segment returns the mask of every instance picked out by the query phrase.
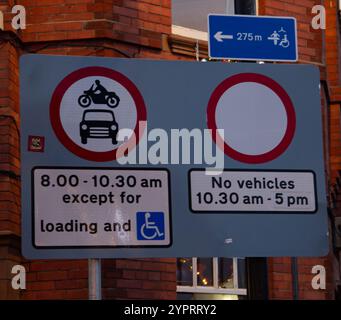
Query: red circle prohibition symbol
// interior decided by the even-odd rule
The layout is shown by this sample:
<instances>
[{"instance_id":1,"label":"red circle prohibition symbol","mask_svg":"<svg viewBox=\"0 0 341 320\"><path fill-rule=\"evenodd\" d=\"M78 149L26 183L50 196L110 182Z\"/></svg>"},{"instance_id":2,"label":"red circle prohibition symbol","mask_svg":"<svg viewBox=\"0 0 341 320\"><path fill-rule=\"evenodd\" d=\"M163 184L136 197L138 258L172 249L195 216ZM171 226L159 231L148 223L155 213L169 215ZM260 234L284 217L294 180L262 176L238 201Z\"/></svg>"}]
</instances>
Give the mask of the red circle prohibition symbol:
<instances>
[{"instance_id":1,"label":"red circle prohibition symbol","mask_svg":"<svg viewBox=\"0 0 341 320\"><path fill-rule=\"evenodd\" d=\"M266 76L253 73L244 73L242 74L238 74L223 81L215 90L211 96L208 104L207 113L207 123L208 127L211 131L212 137L216 144L223 150L225 154L233 159L244 163L253 164L259 164L268 162L274 160L285 152L293 140L296 128L296 116L293 104L287 92L274 80ZM287 125L285 134L279 144L274 148L268 152L256 155L251 155L242 153L229 146L222 138L217 131L218 130L216 122L216 110L220 99L225 92L234 86L246 82L254 82L266 86L276 94L284 105L287 117Z\"/></svg>"},{"instance_id":2,"label":"red circle prohibition symbol","mask_svg":"<svg viewBox=\"0 0 341 320\"><path fill-rule=\"evenodd\" d=\"M74 71L62 80L55 90L52 97L50 105L50 120L54 131L57 137L67 149L76 155L87 160L101 162L115 160L117 159L117 148L112 150L103 152L91 151L83 148L77 144L68 136L63 127L60 117L61 102L67 90L76 82L84 78L94 76L101 76L109 78L121 84L129 93L132 97L136 106L137 116L136 125L134 129L134 135L124 145L129 146L129 150L137 145L142 135L139 129L139 122L141 121L145 122L147 118L146 107L142 95L132 81L122 74L114 70L102 67L87 67Z\"/></svg>"}]
</instances>

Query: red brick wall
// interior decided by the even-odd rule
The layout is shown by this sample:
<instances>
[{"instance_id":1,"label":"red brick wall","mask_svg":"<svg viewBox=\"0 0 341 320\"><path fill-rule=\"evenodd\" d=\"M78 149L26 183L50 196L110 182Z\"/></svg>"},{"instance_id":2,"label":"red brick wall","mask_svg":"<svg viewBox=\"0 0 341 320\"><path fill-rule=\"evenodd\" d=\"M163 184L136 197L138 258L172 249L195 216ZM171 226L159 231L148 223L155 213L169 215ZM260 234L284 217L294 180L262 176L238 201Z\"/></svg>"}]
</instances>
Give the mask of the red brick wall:
<instances>
[{"instance_id":1,"label":"red brick wall","mask_svg":"<svg viewBox=\"0 0 341 320\"><path fill-rule=\"evenodd\" d=\"M19 251L20 219L20 184L18 179L20 166L19 155L19 134L17 129L19 125L18 102L19 95L18 74L18 52L12 44L5 42L0 42L0 298L8 298L15 299L19 298L19 293L12 290L10 284L12 266L21 262ZM6 11L8 5L1 3L0 10ZM7 16L5 16L6 26L8 25Z\"/></svg>"},{"instance_id":2,"label":"red brick wall","mask_svg":"<svg viewBox=\"0 0 341 320\"><path fill-rule=\"evenodd\" d=\"M88 273L87 262L86 260L72 261L42 261L38 260L36 261L26 261L24 265L27 271L27 290L22 291L22 299L88 299Z\"/></svg>"},{"instance_id":3,"label":"red brick wall","mask_svg":"<svg viewBox=\"0 0 341 320\"><path fill-rule=\"evenodd\" d=\"M25 52L33 52L49 54L121 57L145 57L159 59L194 59L183 55L173 55L169 48L171 28L171 0L20 0L15 3L26 5L27 13L27 29L18 33L22 43L14 38L0 45L0 169L6 172L0 174L0 298L18 296L13 290L9 289L10 265L20 262L24 263L28 271L28 279L27 290L20 295L24 299L87 299L87 261L26 261L12 248L17 241L12 239L9 235L20 236L20 205L19 182L16 177L19 173L19 143L15 120L18 124L19 97L18 90L18 56ZM336 0L326 1L328 12L328 29L325 34L327 40L323 43L323 31L311 29L310 25L312 17L311 8L321 1L305 0L260 0L260 14L281 16L288 15L297 17L299 33L299 57L301 62L310 62L320 66L323 77L327 76L333 95L333 99L340 99L339 58L340 52L334 53L339 43L336 15ZM108 299L117 298L129 298L168 299L176 297L176 267L174 259L149 259L145 260L103 260L103 296ZM286 258L269 259L269 292L272 299L292 299L292 279L290 259ZM333 297L328 291L315 292L310 285L312 277L311 267L316 264L324 264L327 268L328 275L332 274L328 259L299 259L299 283L301 299ZM331 108L331 166L334 171L341 168L340 122L340 112L337 106ZM8 24L10 15L6 14L6 30L9 29ZM7 4L2 4L0 9L4 10ZM323 66L326 60L328 67ZM10 6L15 1L9 1Z\"/></svg>"},{"instance_id":4,"label":"red brick wall","mask_svg":"<svg viewBox=\"0 0 341 320\"><path fill-rule=\"evenodd\" d=\"M47 41L96 38L104 37L134 44L157 48L161 48L161 34L170 34L171 30L171 17L170 0L146 0L142 1L126 0L48 0L42 1L26 0L18 1L29 9L28 27L23 34L23 40L26 42Z\"/></svg>"},{"instance_id":5,"label":"red brick wall","mask_svg":"<svg viewBox=\"0 0 341 320\"><path fill-rule=\"evenodd\" d=\"M299 56L300 61L305 62L323 63L323 45L322 41L323 33L321 30L315 30L311 28L311 21L313 17L311 11L314 5L321 4L322 1L318 0L259 0L259 10L261 15L282 16L291 16L297 18L298 34Z\"/></svg>"},{"instance_id":6,"label":"red brick wall","mask_svg":"<svg viewBox=\"0 0 341 320\"><path fill-rule=\"evenodd\" d=\"M136 260L119 259L115 260L102 260L102 288L103 299L176 299L176 266L173 259L142 259ZM88 299L88 266L86 260L48 261L37 260L24 262L27 272L27 290L22 292L22 299Z\"/></svg>"},{"instance_id":7,"label":"red brick wall","mask_svg":"<svg viewBox=\"0 0 341 320\"><path fill-rule=\"evenodd\" d=\"M301 300L310 300L314 299L321 300L326 300L333 299L334 297L333 271L330 257L326 258L298 258L297 264L298 266L298 298ZM268 262L269 292L269 298L276 300L290 300L294 299L293 279L292 268L292 258L270 258ZM327 282L326 290L314 290L312 287L312 281L315 274L312 274L312 268L316 265L321 265L326 267L327 271Z\"/></svg>"},{"instance_id":8,"label":"red brick wall","mask_svg":"<svg viewBox=\"0 0 341 320\"><path fill-rule=\"evenodd\" d=\"M340 25L337 13L337 0L326 2L327 15L326 48L326 59L328 75L328 80L330 87L332 101L341 101L341 88L340 65ZM330 133L330 138L331 156L330 163L333 181L335 178L339 170L341 170L341 138L340 134L341 130L340 123L341 123L340 110L340 104L332 104L330 108L331 115L330 120L330 124L331 128Z\"/></svg>"},{"instance_id":9,"label":"red brick wall","mask_svg":"<svg viewBox=\"0 0 341 320\"><path fill-rule=\"evenodd\" d=\"M281 16L286 15L296 17L298 24L299 52L299 62L318 64L321 70L322 79L328 80L328 86L339 85L339 75L338 71L340 51L338 51L339 45L339 31L337 19L336 1L325 1L327 8L327 30L314 30L311 26L311 22L314 15L311 12L314 5L324 4L324 1L306 0L284 0L280 1L268 0L260 0L260 8L261 14L268 15L276 15ZM324 258L298 258L299 284L299 299L333 299L334 285L332 281L333 270L331 262L332 256ZM293 299L293 278L290 258L274 258L268 260L269 272L269 296L273 299ZM331 108L331 119L332 131L330 132L331 142L331 161L334 172L341 160L337 155L340 154L340 127L336 120L336 114L339 113L339 109ZM327 290L313 290L311 283L314 276L311 272L314 265L322 265L326 267L327 273Z\"/></svg>"},{"instance_id":10,"label":"red brick wall","mask_svg":"<svg viewBox=\"0 0 341 320\"><path fill-rule=\"evenodd\" d=\"M332 186L330 189L335 192L335 201L332 212L334 216L340 216L341 212L340 201L341 197L340 188L336 188L335 185L336 178L340 176L341 171L341 117L340 113L341 107L341 76L340 72L341 64L341 43L340 39L341 33L341 29L339 15L338 1L334 0L326 2L327 16L326 47L326 58L328 81L330 88L331 98L332 102L330 108L330 159L331 181ZM339 251L333 258L334 270L341 270L341 256ZM340 273L334 278L339 279L340 277ZM333 275L329 275L330 279Z\"/></svg>"},{"instance_id":11,"label":"red brick wall","mask_svg":"<svg viewBox=\"0 0 341 320\"><path fill-rule=\"evenodd\" d=\"M103 299L110 299L114 298L118 299L176 299L176 264L174 263L174 259L143 259L133 260L122 259L118 260L103 260Z\"/></svg>"},{"instance_id":12,"label":"red brick wall","mask_svg":"<svg viewBox=\"0 0 341 320\"><path fill-rule=\"evenodd\" d=\"M19 87L18 82L18 54L12 46L6 42L0 51L0 231L12 232L17 235L20 235L20 186L16 178L19 174L20 169L19 150L19 133L17 129L19 125L18 94Z\"/></svg>"},{"instance_id":13,"label":"red brick wall","mask_svg":"<svg viewBox=\"0 0 341 320\"><path fill-rule=\"evenodd\" d=\"M148 0L144 1L102 0L46 0L42 1L24 0L16 2L25 5L27 12L27 30L17 32L23 44L16 43L19 48L8 42L0 49L0 170L13 171L14 178L0 174L0 237L7 232L20 236L20 183L14 176L19 174L19 142L18 135L13 119L19 120L18 86L18 59L20 53L35 52L47 54L123 57L138 57L148 54L162 57L162 33L170 33L170 1L165 0L159 1ZM15 259L9 258L7 243L0 252L0 260L6 268L0 268L0 299L19 295L10 288L10 271L12 264L23 263L27 270L27 290L21 292L21 299L86 299L88 295L88 272L87 261L26 261L17 254ZM145 260L103 260L103 297L109 299L117 298L148 299L176 299L176 265L174 259L149 259ZM10 30L9 23L11 15L7 13L5 30ZM169 56L170 52L164 53Z\"/></svg>"},{"instance_id":14,"label":"red brick wall","mask_svg":"<svg viewBox=\"0 0 341 320\"><path fill-rule=\"evenodd\" d=\"M327 19L326 42L326 61L328 73L328 80L332 90L339 88L341 84L340 80L340 29L337 8L337 0L331 1L326 1ZM341 100L341 95L340 95L338 100ZM333 94L337 94L334 91Z\"/></svg>"}]
</instances>

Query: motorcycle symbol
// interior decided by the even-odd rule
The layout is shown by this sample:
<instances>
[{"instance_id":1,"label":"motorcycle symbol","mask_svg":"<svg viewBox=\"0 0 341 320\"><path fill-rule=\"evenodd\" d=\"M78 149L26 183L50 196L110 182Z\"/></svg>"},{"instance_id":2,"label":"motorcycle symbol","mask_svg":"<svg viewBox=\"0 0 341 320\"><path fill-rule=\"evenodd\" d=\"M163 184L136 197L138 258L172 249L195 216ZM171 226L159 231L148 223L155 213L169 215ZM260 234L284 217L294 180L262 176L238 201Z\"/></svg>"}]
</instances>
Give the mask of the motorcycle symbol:
<instances>
[{"instance_id":1,"label":"motorcycle symbol","mask_svg":"<svg viewBox=\"0 0 341 320\"><path fill-rule=\"evenodd\" d=\"M105 88L102 86L99 80L94 81L96 85L95 89L93 84L90 89L83 92L85 93L79 97L78 102L81 107L86 108L90 106L92 101L95 104L105 104L109 106L111 108L115 108L119 105L120 101L120 99L116 94L115 92L110 92Z\"/></svg>"}]
</instances>

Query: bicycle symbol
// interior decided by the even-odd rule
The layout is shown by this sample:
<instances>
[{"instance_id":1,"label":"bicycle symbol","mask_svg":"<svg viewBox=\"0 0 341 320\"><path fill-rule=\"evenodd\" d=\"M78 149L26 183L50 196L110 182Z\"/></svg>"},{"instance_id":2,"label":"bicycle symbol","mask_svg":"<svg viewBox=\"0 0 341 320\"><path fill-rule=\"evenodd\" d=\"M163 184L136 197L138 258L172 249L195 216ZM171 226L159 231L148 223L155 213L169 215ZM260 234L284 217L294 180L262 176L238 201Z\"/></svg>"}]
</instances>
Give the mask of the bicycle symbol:
<instances>
[{"instance_id":1,"label":"bicycle symbol","mask_svg":"<svg viewBox=\"0 0 341 320\"><path fill-rule=\"evenodd\" d=\"M137 240L165 240L164 212L137 212Z\"/></svg>"}]
</instances>

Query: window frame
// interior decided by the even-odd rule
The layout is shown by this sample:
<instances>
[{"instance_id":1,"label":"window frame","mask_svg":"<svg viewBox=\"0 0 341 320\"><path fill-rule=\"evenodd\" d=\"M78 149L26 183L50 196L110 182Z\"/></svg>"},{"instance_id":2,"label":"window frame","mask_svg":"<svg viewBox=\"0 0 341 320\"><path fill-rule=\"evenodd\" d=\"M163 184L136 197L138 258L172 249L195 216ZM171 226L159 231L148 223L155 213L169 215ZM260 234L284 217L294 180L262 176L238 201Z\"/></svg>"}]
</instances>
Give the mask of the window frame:
<instances>
[{"instance_id":1,"label":"window frame","mask_svg":"<svg viewBox=\"0 0 341 320\"><path fill-rule=\"evenodd\" d=\"M211 258L213 264L212 268L213 272L213 286L198 286L197 279L197 262L198 258L194 257L192 259L192 286L177 286L177 293L207 294L217 294L243 296L247 296L247 288L239 288L238 267L238 258L233 258L233 288L228 289L224 288L219 288L219 272L218 257Z\"/></svg>"},{"instance_id":2,"label":"window frame","mask_svg":"<svg viewBox=\"0 0 341 320\"><path fill-rule=\"evenodd\" d=\"M177 25L174 25L172 22L171 29L172 35L174 35L202 41L208 41L208 32L206 32L194 29L181 26ZM256 10L255 16L259 16L259 0L255 0ZM230 0L226 0L226 10L228 6L227 3ZM231 7L233 7L235 13L235 7L233 2ZM237 13L231 14L226 13L226 15L234 15ZM224 13L220 13L223 14L225 14ZM208 16L209 12L207 15Z\"/></svg>"}]
</instances>

